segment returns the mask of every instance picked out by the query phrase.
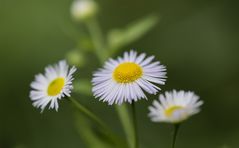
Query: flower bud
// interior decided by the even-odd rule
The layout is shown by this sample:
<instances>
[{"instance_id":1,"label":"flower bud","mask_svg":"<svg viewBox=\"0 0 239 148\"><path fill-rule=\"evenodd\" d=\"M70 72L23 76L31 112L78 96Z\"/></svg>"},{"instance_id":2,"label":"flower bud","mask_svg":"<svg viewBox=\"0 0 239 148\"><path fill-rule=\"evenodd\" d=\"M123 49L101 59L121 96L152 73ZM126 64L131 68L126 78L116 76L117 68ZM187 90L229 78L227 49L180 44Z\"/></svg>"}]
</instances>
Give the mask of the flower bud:
<instances>
[{"instance_id":1,"label":"flower bud","mask_svg":"<svg viewBox=\"0 0 239 148\"><path fill-rule=\"evenodd\" d=\"M88 19L93 17L97 13L98 7L96 3L92 0L75 0L72 5L71 8L71 14L74 20L75 19L77 21L84 21Z\"/></svg>"}]
</instances>

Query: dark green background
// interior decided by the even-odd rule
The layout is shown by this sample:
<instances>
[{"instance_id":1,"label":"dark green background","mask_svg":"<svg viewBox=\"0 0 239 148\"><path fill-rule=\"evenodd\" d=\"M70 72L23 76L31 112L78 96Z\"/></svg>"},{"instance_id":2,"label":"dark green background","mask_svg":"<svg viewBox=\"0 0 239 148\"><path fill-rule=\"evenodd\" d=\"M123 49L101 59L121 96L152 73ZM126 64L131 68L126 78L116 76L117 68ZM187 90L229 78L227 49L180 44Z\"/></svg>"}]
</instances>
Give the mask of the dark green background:
<instances>
[{"instance_id":1,"label":"dark green background","mask_svg":"<svg viewBox=\"0 0 239 148\"><path fill-rule=\"evenodd\" d=\"M205 103L202 108L202 112L189 120L182 126L177 143L177 148L239 148L239 119L238 115L239 103L238 91L239 59L239 9L237 1L223 0L140 0L99 0L100 9L99 20L105 33L115 27L124 27L127 23L151 13L159 14L161 19L158 25L144 37L128 46L124 50L132 48L155 55L168 68L168 80L162 90L181 89L195 91ZM29 85L36 73L42 72L45 66L64 58L66 53L77 44L62 31L68 30L68 26L75 26L70 17L69 10L72 0L0 0L0 127L0 148L69 148L84 147L80 138L74 127L74 121L71 107L67 101L60 101L60 109L58 113L54 111L46 111L42 114L32 106L29 97ZM140 144L146 148L166 148L170 146L172 130L170 125L151 123L147 117L147 107L156 97L146 101L137 102L139 121ZM112 128L122 134L118 119L113 109L95 99L82 96L78 98L84 100L85 104L95 112L102 116ZM79 69L79 75L85 73Z\"/></svg>"}]
</instances>

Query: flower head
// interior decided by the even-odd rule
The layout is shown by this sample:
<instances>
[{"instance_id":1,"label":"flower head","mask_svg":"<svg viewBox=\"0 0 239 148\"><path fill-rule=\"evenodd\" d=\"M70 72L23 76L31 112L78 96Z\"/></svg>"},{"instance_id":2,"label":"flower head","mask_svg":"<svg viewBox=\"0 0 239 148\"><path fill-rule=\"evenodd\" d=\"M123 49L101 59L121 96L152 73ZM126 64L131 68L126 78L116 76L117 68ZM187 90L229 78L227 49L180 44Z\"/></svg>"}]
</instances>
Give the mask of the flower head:
<instances>
[{"instance_id":1,"label":"flower head","mask_svg":"<svg viewBox=\"0 0 239 148\"><path fill-rule=\"evenodd\" d=\"M54 109L54 107L57 112L59 106L58 103L58 99L60 99L66 96L70 96L71 91L73 88L72 84L73 78L73 74L76 70L75 66L74 68L73 66L69 71L69 67L66 61L60 61L59 63L53 66L49 66L45 68L45 74L39 74L35 76L35 80L31 83L31 87L32 89L30 92L30 97L33 102L33 106L39 108L43 111L48 104L50 103L49 108Z\"/></svg>"},{"instance_id":2,"label":"flower head","mask_svg":"<svg viewBox=\"0 0 239 148\"><path fill-rule=\"evenodd\" d=\"M150 94L155 94L161 89L155 84L159 84L163 85L165 82L166 74L166 70L165 66L161 65L159 61L153 62L154 56L146 57L145 52L139 55L134 51L129 52L125 52L123 57L119 57L115 61L114 59L110 59L105 63L104 68L100 69L94 73L92 82L93 84L93 92L94 96L99 98L104 101L108 102L109 105L116 104L122 104L123 102L127 102L131 103L132 101L136 101L142 98L146 98L144 91Z\"/></svg>"},{"instance_id":3,"label":"flower head","mask_svg":"<svg viewBox=\"0 0 239 148\"><path fill-rule=\"evenodd\" d=\"M83 21L89 18L90 18L95 15L98 9L97 3L92 0L75 0L72 5L71 8L71 13L73 18L78 21Z\"/></svg>"},{"instance_id":4,"label":"flower head","mask_svg":"<svg viewBox=\"0 0 239 148\"><path fill-rule=\"evenodd\" d=\"M159 98L160 102L156 101L157 100L154 101L152 106L149 107L150 112L149 115L152 121L155 122L164 122L175 123L179 123L187 119L191 116L199 112L200 111L199 107L203 104L203 101L199 101L199 97L192 92L178 91L174 90L170 92L166 92L165 95L160 95Z\"/></svg>"}]
</instances>

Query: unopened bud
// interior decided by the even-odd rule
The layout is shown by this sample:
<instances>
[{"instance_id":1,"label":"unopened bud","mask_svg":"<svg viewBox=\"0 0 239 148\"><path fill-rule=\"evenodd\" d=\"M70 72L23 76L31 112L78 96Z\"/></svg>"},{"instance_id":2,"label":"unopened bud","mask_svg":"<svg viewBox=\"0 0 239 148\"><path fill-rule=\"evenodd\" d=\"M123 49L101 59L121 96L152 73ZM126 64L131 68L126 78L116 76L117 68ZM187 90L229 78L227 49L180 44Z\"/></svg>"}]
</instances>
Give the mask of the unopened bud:
<instances>
[{"instance_id":1,"label":"unopened bud","mask_svg":"<svg viewBox=\"0 0 239 148\"><path fill-rule=\"evenodd\" d=\"M97 3L92 0L75 0L72 5L71 9L71 13L73 18L78 21L84 21L90 18L91 18L96 15L98 8Z\"/></svg>"}]
</instances>

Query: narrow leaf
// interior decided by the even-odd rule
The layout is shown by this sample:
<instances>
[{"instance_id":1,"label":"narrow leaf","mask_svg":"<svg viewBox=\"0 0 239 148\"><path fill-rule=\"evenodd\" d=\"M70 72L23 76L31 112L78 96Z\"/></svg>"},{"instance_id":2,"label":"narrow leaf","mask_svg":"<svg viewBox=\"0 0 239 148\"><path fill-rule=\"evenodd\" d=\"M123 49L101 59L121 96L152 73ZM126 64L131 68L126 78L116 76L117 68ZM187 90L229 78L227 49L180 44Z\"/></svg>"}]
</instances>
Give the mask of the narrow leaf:
<instances>
[{"instance_id":1,"label":"narrow leaf","mask_svg":"<svg viewBox=\"0 0 239 148\"><path fill-rule=\"evenodd\" d=\"M147 33L149 31L156 25L158 21L158 17L154 16L149 16L147 17L142 19L129 25L124 29L115 29L108 33L108 45L111 50L117 50L137 40Z\"/></svg>"}]
</instances>

